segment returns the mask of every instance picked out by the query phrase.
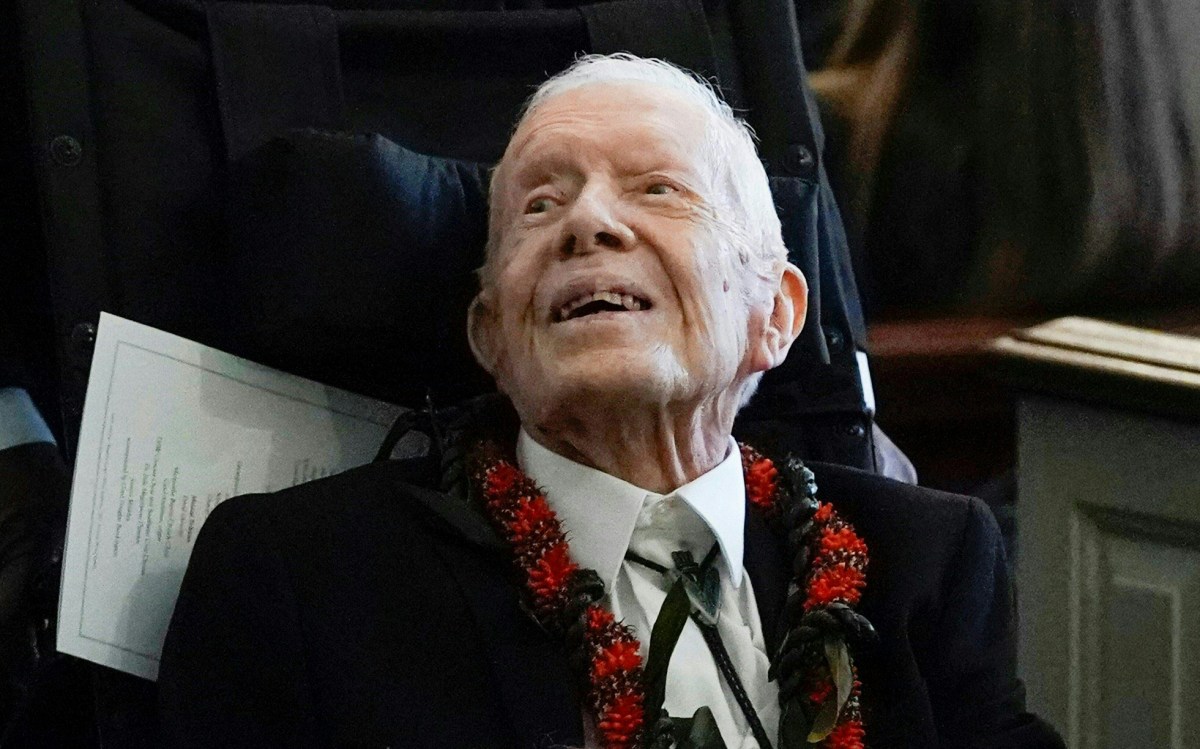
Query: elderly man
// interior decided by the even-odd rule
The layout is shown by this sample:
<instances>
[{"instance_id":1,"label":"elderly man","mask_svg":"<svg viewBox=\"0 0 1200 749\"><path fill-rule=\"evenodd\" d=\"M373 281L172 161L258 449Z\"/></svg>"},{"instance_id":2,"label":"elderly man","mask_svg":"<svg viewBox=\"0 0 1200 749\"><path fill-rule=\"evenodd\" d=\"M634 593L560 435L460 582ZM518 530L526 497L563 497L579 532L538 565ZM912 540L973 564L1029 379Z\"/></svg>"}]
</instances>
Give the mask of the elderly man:
<instances>
[{"instance_id":1,"label":"elderly man","mask_svg":"<svg viewBox=\"0 0 1200 749\"><path fill-rule=\"evenodd\" d=\"M665 63L618 56L585 58L535 93L493 178L488 256L468 324L473 350L506 397L472 405L450 424L453 445L428 459L377 464L268 496L244 497L224 504L208 519L196 547L165 647L160 681L166 742L172 746L769 747L1059 746L1053 732L1024 712L1014 669L1014 633L1002 552L994 523L982 504L842 468L771 459L731 440L732 423L763 372L783 362L806 317L806 281L786 256L766 179L747 129L704 83Z\"/></svg>"}]
</instances>

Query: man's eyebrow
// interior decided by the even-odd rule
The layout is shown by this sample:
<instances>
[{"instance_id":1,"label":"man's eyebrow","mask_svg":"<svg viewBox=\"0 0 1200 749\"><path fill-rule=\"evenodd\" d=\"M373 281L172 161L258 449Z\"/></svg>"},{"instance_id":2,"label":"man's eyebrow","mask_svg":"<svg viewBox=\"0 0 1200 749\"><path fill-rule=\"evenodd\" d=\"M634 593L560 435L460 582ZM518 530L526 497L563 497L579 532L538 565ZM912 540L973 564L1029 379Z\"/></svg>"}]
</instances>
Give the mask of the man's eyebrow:
<instances>
[{"instance_id":1,"label":"man's eyebrow","mask_svg":"<svg viewBox=\"0 0 1200 749\"><path fill-rule=\"evenodd\" d=\"M623 172L632 175L646 175L658 173L669 175L699 175L699 168L694 155L682 152L672 148L665 152L661 151L653 155L634 153L625 154L617 163L618 168Z\"/></svg>"},{"instance_id":2,"label":"man's eyebrow","mask_svg":"<svg viewBox=\"0 0 1200 749\"><path fill-rule=\"evenodd\" d=\"M527 188L535 186L569 171L566 160L551 154L537 155L519 165L513 172L511 178L514 184L520 187Z\"/></svg>"},{"instance_id":3,"label":"man's eyebrow","mask_svg":"<svg viewBox=\"0 0 1200 749\"><path fill-rule=\"evenodd\" d=\"M639 178L650 177L661 177L676 183L698 197L702 197L706 190L706 177L696 165L685 160L670 159L646 163L630 170L629 174L633 177Z\"/></svg>"}]
</instances>

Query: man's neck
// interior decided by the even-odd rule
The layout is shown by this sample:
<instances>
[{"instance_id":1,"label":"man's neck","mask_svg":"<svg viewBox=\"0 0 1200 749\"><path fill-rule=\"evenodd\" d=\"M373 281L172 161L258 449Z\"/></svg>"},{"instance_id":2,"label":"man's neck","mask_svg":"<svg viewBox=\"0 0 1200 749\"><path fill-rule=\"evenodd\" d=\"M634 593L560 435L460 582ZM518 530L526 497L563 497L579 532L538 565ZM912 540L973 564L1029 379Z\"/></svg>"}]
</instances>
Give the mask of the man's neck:
<instances>
[{"instance_id":1,"label":"man's neck","mask_svg":"<svg viewBox=\"0 0 1200 749\"><path fill-rule=\"evenodd\" d=\"M701 476L719 464L727 456L732 418L712 418L714 410L688 409L686 413L674 413L667 409L624 414L620 411L588 408L588 418L557 418L538 422L523 420L525 428L533 439L553 452L653 492L667 494Z\"/></svg>"}]
</instances>

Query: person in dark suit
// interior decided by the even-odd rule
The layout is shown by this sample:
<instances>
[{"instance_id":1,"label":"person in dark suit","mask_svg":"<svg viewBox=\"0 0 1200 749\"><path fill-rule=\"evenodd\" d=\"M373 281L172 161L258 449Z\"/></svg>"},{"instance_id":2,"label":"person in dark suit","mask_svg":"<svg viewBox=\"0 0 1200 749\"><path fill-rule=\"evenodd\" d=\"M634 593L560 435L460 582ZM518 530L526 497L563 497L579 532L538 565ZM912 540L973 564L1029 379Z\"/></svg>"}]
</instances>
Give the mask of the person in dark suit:
<instances>
[{"instance_id":1,"label":"person in dark suit","mask_svg":"<svg viewBox=\"0 0 1200 749\"><path fill-rule=\"evenodd\" d=\"M274 494L236 498L215 509L199 535L165 642L159 681L164 741L167 746L724 747L944 747L1059 747L1055 732L1025 711L1016 668L1012 603L996 522L978 501L922 489L858 471L762 454L730 438L734 418L763 373L782 362L805 321L806 280L787 259L765 175L747 129L705 83L665 63L621 55L585 58L541 87L530 101L492 181L488 255L468 321L472 348L503 394L443 414L429 457L376 464Z\"/></svg>"},{"instance_id":2,"label":"person in dark suit","mask_svg":"<svg viewBox=\"0 0 1200 749\"><path fill-rule=\"evenodd\" d=\"M13 3L0 8L0 130L5 136L0 143L0 189L5 197L0 207L0 230L4 249L0 256L0 726L4 726L25 697L32 677L53 638L46 621L54 617L57 578L54 550L60 544L66 516L69 472L58 443L57 396L48 274L38 218L40 214L34 183L34 149L30 147L26 99L21 80L20 10Z\"/></svg>"}]
</instances>

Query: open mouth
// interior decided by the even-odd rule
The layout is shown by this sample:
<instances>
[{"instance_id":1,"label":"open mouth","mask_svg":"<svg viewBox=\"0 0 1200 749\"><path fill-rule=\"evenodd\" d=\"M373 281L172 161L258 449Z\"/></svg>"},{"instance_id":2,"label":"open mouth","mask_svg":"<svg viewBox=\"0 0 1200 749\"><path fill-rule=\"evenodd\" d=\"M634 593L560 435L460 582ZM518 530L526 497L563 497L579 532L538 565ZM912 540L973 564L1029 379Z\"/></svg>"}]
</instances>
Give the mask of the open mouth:
<instances>
[{"instance_id":1,"label":"open mouth","mask_svg":"<svg viewBox=\"0 0 1200 749\"><path fill-rule=\"evenodd\" d=\"M606 312L636 312L650 309L651 305L648 300L635 295L613 290L605 290L581 294L556 307L553 311L554 322L568 321Z\"/></svg>"}]
</instances>

